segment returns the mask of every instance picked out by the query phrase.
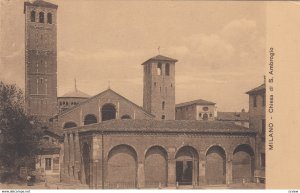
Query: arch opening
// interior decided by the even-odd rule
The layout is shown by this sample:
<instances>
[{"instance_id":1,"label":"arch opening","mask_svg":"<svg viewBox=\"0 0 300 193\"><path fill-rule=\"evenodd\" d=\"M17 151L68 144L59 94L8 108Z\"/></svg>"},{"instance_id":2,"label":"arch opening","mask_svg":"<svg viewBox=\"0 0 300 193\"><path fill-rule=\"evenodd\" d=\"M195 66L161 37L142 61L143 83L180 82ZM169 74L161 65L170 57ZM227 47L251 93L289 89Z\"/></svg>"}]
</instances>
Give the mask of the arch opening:
<instances>
[{"instance_id":1,"label":"arch opening","mask_svg":"<svg viewBox=\"0 0 300 193\"><path fill-rule=\"evenodd\" d=\"M105 185L106 183L107 188L134 188L136 187L137 177L137 154L136 152L131 146L127 145L118 145L111 149L108 155L107 168L107 175Z\"/></svg>"},{"instance_id":2,"label":"arch opening","mask_svg":"<svg viewBox=\"0 0 300 193\"><path fill-rule=\"evenodd\" d=\"M176 160L176 183L177 181L179 185L195 185L198 183L199 179L198 174L198 170L199 156L197 152L193 147L189 146L185 146L181 148L180 148L176 154L175 158Z\"/></svg>"},{"instance_id":3,"label":"arch opening","mask_svg":"<svg viewBox=\"0 0 300 193\"><path fill-rule=\"evenodd\" d=\"M131 116L127 114L126 114L122 116L121 119L131 119Z\"/></svg>"},{"instance_id":4,"label":"arch opening","mask_svg":"<svg viewBox=\"0 0 300 193\"><path fill-rule=\"evenodd\" d=\"M39 21L40 23L44 23L44 12L40 12L39 15Z\"/></svg>"},{"instance_id":5,"label":"arch opening","mask_svg":"<svg viewBox=\"0 0 300 193\"><path fill-rule=\"evenodd\" d=\"M52 24L52 15L53 14L49 13L47 15L47 22L48 24Z\"/></svg>"},{"instance_id":6,"label":"arch opening","mask_svg":"<svg viewBox=\"0 0 300 193\"><path fill-rule=\"evenodd\" d=\"M84 125L87 125L97 123L97 119L95 115L91 114L89 114L85 116L84 121Z\"/></svg>"},{"instance_id":7,"label":"arch opening","mask_svg":"<svg viewBox=\"0 0 300 193\"><path fill-rule=\"evenodd\" d=\"M208 115L209 114L205 113L203 115L203 120L208 120Z\"/></svg>"},{"instance_id":8,"label":"arch opening","mask_svg":"<svg viewBox=\"0 0 300 193\"><path fill-rule=\"evenodd\" d=\"M110 104L107 104L103 105L103 106L101 110L102 117L102 121L108 121L106 120L116 119L116 107L115 109L114 105Z\"/></svg>"},{"instance_id":9,"label":"arch opening","mask_svg":"<svg viewBox=\"0 0 300 193\"><path fill-rule=\"evenodd\" d=\"M31 11L31 16L30 14L31 22L35 22L35 16L36 12L35 11Z\"/></svg>"},{"instance_id":10,"label":"arch opening","mask_svg":"<svg viewBox=\"0 0 300 193\"><path fill-rule=\"evenodd\" d=\"M252 148L248 145L244 144L237 146L233 153L232 167L232 171L233 181L235 183L249 182L253 182L254 174L254 162L255 164L254 156L254 152Z\"/></svg>"},{"instance_id":11,"label":"arch opening","mask_svg":"<svg viewBox=\"0 0 300 193\"><path fill-rule=\"evenodd\" d=\"M163 147L159 146L152 146L152 147L148 149L145 155L145 186L148 187L154 188L167 186L168 172L168 164L167 162L168 156L166 151Z\"/></svg>"},{"instance_id":12,"label":"arch opening","mask_svg":"<svg viewBox=\"0 0 300 193\"><path fill-rule=\"evenodd\" d=\"M206 182L209 184L225 184L226 182L226 154L223 148L219 146L213 146L209 148L206 154L206 165L205 170Z\"/></svg>"},{"instance_id":13,"label":"arch opening","mask_svg":"<svg viewBox=\"0 0 300 193\"><path fill-rule=\"evenodd\" d=\"M65 123L63 128L65 129L70 128L77 127L77 124L73 122L67 122Z\"/></svg>"}]
</instances>

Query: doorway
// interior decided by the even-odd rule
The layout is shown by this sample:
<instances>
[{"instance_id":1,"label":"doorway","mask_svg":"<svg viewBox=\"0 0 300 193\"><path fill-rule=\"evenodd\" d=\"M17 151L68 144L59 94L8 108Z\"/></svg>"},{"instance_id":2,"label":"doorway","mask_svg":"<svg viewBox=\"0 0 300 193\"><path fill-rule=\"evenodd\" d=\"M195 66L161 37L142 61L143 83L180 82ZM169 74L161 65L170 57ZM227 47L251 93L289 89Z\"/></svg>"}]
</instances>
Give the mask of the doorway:
<instances>
[{"instance_id":1,"label":"doorway","mask_svg":"<svg viewBox=\"0 0 300 193\"><path fill-rule=\"evenodd\" d=\"M176 183L177 181L179 185L192 185L193 177L193 162L191 161L176 161Z\"/></svg>"}]
</instances>

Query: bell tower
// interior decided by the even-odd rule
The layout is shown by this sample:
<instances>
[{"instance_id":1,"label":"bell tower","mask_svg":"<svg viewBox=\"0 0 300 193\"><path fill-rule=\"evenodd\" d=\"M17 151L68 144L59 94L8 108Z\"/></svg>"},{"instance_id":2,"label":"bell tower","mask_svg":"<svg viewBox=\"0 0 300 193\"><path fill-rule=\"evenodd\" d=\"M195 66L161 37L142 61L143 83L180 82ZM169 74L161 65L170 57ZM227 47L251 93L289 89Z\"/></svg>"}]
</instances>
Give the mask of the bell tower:
<instances>
[{"instance_id":1,"label":"bell tower","mask_svg":"<svg viewBox=\"0 0 300 193\"><path fill-rule=\"evenodd\" d=\"M143 100L143 108L147 111L155 115L156 119L169 120L175 120L175 64L178 60L170 58L160 55L151 58L146 61L142 64L144 68L144 77Z\"/></svg>"},{"instance_id":2,"label":"bell tower","mask_svg":"<svg viewBox=\"0 0 300 193\"><path fill-rule=\"evenodd\" d=\"M36 1L24 3L25 25L25 109L27 114L36 116L45 122L57 112L57 28L56 19L58 6L54 4L41 0L36 0Z\"/></svg>"}]
</instances>

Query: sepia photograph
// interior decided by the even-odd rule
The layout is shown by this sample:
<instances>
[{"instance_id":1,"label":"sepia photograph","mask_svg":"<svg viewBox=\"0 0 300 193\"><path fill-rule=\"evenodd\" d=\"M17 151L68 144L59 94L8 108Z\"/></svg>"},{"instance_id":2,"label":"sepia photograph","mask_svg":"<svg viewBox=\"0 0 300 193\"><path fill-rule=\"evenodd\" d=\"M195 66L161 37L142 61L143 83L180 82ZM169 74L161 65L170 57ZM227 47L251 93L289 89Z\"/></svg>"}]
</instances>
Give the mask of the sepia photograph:
<instances>
[{"instance_id":1,"label":"sepia photograph","mask_svg":"<svg viewBox=\"0 0 300 193\"><path fill-rule=\"evenodd\" d=\"M276 56L276 49L267 47L267 3L263 1L140 1L52 0L0 0L1 5L0 94L0 189L264 189L268 180L266 176L266 133L271 132L269 123L266 131L266 109L270 110L270 99L273 106L273 96L266 99L266 84L271 82L267 71Z\"/></svg>"}]
</instances>

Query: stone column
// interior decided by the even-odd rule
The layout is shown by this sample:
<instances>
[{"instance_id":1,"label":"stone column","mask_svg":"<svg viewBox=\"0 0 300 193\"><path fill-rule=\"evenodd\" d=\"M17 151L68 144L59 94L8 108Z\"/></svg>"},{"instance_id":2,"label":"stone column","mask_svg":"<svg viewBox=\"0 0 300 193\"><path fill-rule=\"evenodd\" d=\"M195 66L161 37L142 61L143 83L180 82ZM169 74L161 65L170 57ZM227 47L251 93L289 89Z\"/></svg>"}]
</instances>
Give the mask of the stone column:
<instances>
[{"instance_id":1,"label":"stone column","mask_svg":"<svg viewBox=\"0 0 300 193\"><path fill-rule=\"evenodd\" d=\"M206 173L205 175L206 164L206 160L199 160L199 185L203 185L206 184L206 175L205 177Z\"/></svg>"},{"instance_id":2,"label":"stone column","mask_svg":"<svg viewBox=\"0 0 300 193\"><path fill-rule=\"evenodd\" d=\"M232 184L232 160L233 156L232 154L228 154L227 156L226 165L226 184Z\"/></svg>"},{"instance_id":3,"label":"stone column","mask_svg":"<svg viewBox=\"0 0 300 193\"><path fill-rule=\"evenodd\" d=\"M144 167L144 163L141 161L138 162L137 175L137 187L140 188L144 188L145 186L145 180Z\"/></svg>"},{"instance_id":4,"label":"stone column","mask_svg":"<svg viewBox=\"0 0 300 193\"><path fill-rule=\"evenodd\" d=\"M80 153L80 147L79 136L78 132L79 131L75 132L74 144L75 158L75 179L79 180L80 178L80 174L81 176L80 171L81 160Z\"/></svg>"},{"instance_id":5,"label":"stone column","mask_svg":"<svg viewBox=\"0 0 300 193\"><path fill-rule=\"evenodd\" d=\"M169 159L168 160L168 185L169 187L176 186L176 162L175 158L171 158Z\"/></svg>"},{"instance_id":6,"label":"stone column","mask_svg":"<svg viewBox=\"0 0 300 193\"><path fill-rule=\"evenodd\" d=\"M69 144L68 133L65 133L64 136L64 174L68 176L69 176Z\"/></svg>"},{"instance_id":7,"label":"stone column","mask_svg":"<svg viewBox=\"0 0 300 193\"><path fill-rule=\"evenodd\" d=\"M70 152L69 150L70 155L69 153L70 157L70 165L69 174L71 178L74 178L75 171L74 170L74 161L75 163L74 156L74 146L73 133L71 133L70 136L69 146Z\"/></svg>"}]
</instances>

